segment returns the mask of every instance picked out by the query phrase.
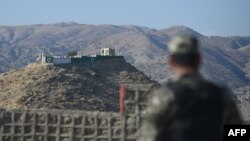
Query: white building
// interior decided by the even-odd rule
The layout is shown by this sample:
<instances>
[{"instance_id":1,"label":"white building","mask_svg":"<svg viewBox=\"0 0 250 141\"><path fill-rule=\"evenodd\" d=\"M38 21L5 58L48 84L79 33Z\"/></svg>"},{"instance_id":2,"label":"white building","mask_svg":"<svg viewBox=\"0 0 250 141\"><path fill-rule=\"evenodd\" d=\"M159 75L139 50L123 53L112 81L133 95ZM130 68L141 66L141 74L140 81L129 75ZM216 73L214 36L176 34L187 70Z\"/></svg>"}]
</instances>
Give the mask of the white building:
<instances>
[{"instance_id":1,"label":"white building","mask_svg":"<svg viewBox=\"0 0 250 141\"><path fill-rule=\"evenodd\" d=\"M115 56L115 49L111 48L102 48L101 51L101 56Z\"/></svg>"}]
</instances>

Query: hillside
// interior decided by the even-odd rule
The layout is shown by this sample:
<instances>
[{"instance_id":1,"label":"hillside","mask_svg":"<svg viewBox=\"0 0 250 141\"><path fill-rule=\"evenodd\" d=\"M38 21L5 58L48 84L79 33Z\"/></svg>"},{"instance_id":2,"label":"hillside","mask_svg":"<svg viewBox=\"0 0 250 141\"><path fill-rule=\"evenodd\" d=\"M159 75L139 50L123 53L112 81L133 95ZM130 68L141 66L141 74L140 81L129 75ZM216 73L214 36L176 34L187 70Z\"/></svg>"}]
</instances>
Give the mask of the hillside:
<instances>
[{"instance_id":1,"label":"hillside","mask_svg":"<svg viewBox=\"0 0 250 141\"><path fill-rule=\"evenodd\" d=\"M18 70L0 74L0 107L3 108L11 108L9 109L20 108L57 109L86 110L111 111L118 111L118 102L119 84L123 82L144 83L151 82L150 80L123 59L111 59L109 60L100 60L92 64L87 63L75 64L64 64L53 66L54 65L32 63Z\"/></svg>"},{"instance_id":2,"label":"hillside","mask_svg":"<svg viewBox=\"0 0 250 141\"><path fill-rule=\"evenodd\" d=\"M216 36L208 37L201 34L187 27L181 26L177 26L161 30L151 29L146 27L134 26L96 25L88 25L73 23L57 23L59 24L16 26L0 26L0 71L3 72L24 66L34 61L38 54L43 53L59 55L63 55L70 50L77 50L81 54L87 54L98 53L101 47L112 47L116 49L117 54L123 55L128 62L132 64L138 69L159 82L165 81L172 76L172 72L166 64L166 60L168 53L167 48L167 44L171 36L180 33L186 33L195 35L201 40L202 51L204 55L204 61L203 74L208 78L216 82L228 85L233 88L249 84L249 70L250 54L249 49L250 41L250 37L220 37Z\"/></svg>"},{"instance_id":3,"label":"hillside","mask_svg":"<svg viewBox=\"0 0 250 141\"><path fill-rule=\"evenodd\" d=\"M234 90L234 93L237 99L237 102L242 112L242 114L246 120L250 120L250 86L244 86L246 87L241 87Z\"/></svg>"}]
</instances>

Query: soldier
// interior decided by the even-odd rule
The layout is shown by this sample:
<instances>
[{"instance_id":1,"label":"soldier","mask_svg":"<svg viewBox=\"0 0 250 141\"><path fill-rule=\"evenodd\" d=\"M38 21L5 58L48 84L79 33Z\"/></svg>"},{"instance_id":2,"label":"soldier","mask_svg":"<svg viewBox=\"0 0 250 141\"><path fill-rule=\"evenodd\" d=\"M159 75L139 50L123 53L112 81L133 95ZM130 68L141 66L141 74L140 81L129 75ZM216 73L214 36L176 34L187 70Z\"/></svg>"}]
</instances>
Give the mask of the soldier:
<instances>
[{"instance_id":1,"label":"soldier","mask_svg":"<svg viewBox=\"0 0 250 141\"><path fill-rule=\"evenodd\" d=\"M170 41L169 48L169 53L168 64L171 66L175 73L175 77L170 81L168 83L157 86L150 91L152 98L149 103L145 117L145 120L141 131L142 135L141 141L222 141L223 124L240 124L242 123L240 114L228 90L227 89L216 85L204 79L199 72L201 61L201 53L200 53L198 40L194 37L190 36L177 36Z\"/></svg>"}]
</instances>

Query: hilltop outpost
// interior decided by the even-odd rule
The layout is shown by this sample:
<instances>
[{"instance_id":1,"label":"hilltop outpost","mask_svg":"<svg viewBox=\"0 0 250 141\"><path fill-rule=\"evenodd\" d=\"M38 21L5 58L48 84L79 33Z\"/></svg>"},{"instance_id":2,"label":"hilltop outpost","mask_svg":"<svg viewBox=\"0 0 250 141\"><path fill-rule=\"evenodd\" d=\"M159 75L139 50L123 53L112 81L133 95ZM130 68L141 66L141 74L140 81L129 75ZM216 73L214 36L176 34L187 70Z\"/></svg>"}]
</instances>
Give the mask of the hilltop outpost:
<instances>
[{"instance_id":1,"label":"hilltop outpost","mask_svg":"<svg viewBox=\"0 0 250 141\"><path fill-rule=\"evenodd\" d=\"M41 61L41 63L46 64L58 64L75 63L92 62L94 62L98 60L111 59L123 59L123 56L116 56L115 51L115 49L111 48L102 48L101 51L100 55L96 54L92 55L88 55L78 56L79 55L73 56L54 56L42 54L38 57L37 61Z\"/></svg>"},{"instance_id":2,"label":"hilltop outpost","mask_svg":"<svg viewBox=\"0 0 250 141\"><path fill-rule=\"evenodd\" d=\"M13 71L0 74L0 87L1 91L0 100L0 107L13 109L18 108L53 109L75 110L106 111L119 112L119 85L125 83L140 83L138 84L153 83L150 79L125 60L123 56L117 56L110 49L106 49L103 54L97 55L73 56L78 54L74 51L66 55L69 56L63 56L41 55L36 63L32 63L20 69Z\"/></svg>"}]
</instances>

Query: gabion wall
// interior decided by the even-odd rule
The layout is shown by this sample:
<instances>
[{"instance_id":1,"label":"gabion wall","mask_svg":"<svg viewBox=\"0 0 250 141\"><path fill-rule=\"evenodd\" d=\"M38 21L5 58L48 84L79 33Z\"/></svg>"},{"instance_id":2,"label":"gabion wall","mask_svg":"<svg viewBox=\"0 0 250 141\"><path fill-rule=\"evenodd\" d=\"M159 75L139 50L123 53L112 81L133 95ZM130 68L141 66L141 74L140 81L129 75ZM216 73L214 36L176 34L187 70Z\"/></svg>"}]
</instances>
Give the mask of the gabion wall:
<instances>
[{"instance_id":1,"label":"gabion wall","mask_svg":"<svg viewBox=\"0 0 250 141\"><path fill-rule=\"evenodd\" d=\"M143 112L146 106L146 102L149 97L145 97L147 93L146 93L152 85L124 85L126 90L123 99L121 99L124 106L124 112L122 113L89 112L80 111L58 110L3 110L5 109L0 110L0 141L136 141L140 136L140 128L143 117Z\"/></svg>"},{"instance_id":2,"label":"gabion wall","mask_svg":"<svg viewBox=\"0 0 250 141\"><path fill-rule=\"evenodd\" d=\"M153 86L153 84L124 84L120 86L120 113L131 114L135 114L139 116L143 116L145 114L145 110L148 104L148 101L151 97L148 92Z\"/></svg>"},{"instance_id":3,"label":"gabion wall","mask_svg":"<svg viewBox=\"0 0 250 141\"><path fill-rule=\"evenodd\" d=\"M53 110L49 111L43 110L18 110L6 111L2 110L0 113L0 141L135 141L140 135L139 131L140 123L140 119L136 116L127 116L123 114L113 113L86 112L78 111L61 111Z\"/></svg>"},{"instance_id":4,"label":"gabion wall","mask_svg":"<svg viewBox=\"0 0 250 141\"><path fill-rule=\"evenodd\" d=\"M122 109L123 113L116 113L94 112L75 111L61 110L0 110L0 141L137 141L141 134L140 131L140 127L143 119L145 108L147 105L147 101L151 98L147 92L153 85L150 84L146 85L123 85L123 90L119 92L124 92L120 102L123 104Z\"/></svg>"}]
</instances>

